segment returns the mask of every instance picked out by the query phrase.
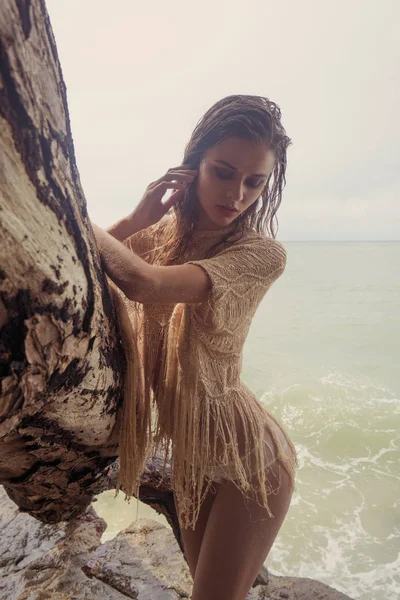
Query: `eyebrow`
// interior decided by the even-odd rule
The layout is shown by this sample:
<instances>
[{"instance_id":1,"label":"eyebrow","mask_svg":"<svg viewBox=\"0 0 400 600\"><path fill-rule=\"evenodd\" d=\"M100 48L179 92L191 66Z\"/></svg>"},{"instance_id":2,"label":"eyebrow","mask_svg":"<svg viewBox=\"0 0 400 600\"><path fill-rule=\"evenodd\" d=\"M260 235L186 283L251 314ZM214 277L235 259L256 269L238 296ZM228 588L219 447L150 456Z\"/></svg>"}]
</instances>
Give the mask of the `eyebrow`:
<instances>
[{"instance_id":1,"label":"eyebrow","mask_svg":"<svg viewBox=\"0 0 400 600\"><path fill-rule=\"evenodd\" d=\"M237 171L237 168L227 162L223 160L215 160L215 162L222 164L223 164L231 169L235 171ZM267 178L267 176L268 175L260 173L262 174L254 173L256 174L252 174L252 176Z\"/></svg>"}]
</instances>

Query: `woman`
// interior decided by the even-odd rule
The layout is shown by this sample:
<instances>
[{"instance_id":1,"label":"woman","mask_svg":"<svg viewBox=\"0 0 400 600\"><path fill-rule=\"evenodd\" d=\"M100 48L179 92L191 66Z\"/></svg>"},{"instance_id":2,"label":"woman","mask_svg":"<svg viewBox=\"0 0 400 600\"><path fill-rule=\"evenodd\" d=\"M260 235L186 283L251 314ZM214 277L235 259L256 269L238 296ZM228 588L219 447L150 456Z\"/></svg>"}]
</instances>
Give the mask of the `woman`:
<instances>
[{"instance_id":1,"label":"woman","mask_svg":"<svg viewBox=\"0 0 400 600\"><path fill-rule=\"evenodd\" d=\"M243 347L253 315L269 287L285 271L286 249L276 240L273 225L285 182L286 152L290 142L281 123L280 109L266 98L251 96L228 96L210 108L197 125L186 148L183 163L149 186L142 200L132 214L105 232L93 226L106 272L122 293L135 334L125 335L125 346L135 340L130 356L136 366L134 395L129 402L126 397L121 444L121 482L127 494L136 490L144 458L149 451L162 451L171 458L173 490L187 559L194 581L192 600L244 600L270 550L289 508L297 464L295 448L281 424L266 410L240 380ZM174 191L166 203L161 200L170 188ZM126 331L126 320L122 317L122 328Z\"/></svg>"}]
</instances>

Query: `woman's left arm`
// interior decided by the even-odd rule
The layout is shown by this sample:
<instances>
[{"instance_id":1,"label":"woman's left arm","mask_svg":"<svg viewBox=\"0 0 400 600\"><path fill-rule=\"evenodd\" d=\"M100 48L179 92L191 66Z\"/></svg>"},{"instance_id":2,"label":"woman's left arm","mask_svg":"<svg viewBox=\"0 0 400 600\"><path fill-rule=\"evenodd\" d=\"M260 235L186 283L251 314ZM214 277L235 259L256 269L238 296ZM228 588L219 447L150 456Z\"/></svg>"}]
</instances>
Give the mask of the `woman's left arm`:
<instances>
[{"instance_id":1,"label":"woman's left arm","mask_svg":"<svg viewBox=\"0 0 400 600\"><path fill-rule=\"evenodd\" d=\"M150 265L105 231L96 225L91 223L105 270L110 279L118 286L129 299L142 303L197 303L207 300L211 287L211 283L207 275L200 266L189 264L165 266Z\"/></svg>"}]
</instances>

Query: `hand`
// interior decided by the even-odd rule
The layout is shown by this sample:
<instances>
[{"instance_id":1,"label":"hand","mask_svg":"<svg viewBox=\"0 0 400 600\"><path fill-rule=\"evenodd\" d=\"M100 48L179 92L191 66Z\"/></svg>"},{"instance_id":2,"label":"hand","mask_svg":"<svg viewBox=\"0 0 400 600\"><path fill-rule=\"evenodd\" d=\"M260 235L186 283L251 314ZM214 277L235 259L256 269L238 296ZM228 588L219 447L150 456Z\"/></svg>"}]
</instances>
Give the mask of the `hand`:
<instances>
[{"instance_id":1,"label":"hand","mask_svg":"<svg viewBox=\"0 0 400 600\"><path fill-rule=\"evenodd\" d=\"M138 205L133 212L133 216L140 219L141 223L146 227L157 223L178 200L182 197L186 190L188 184L192 183L197 175L198 171L189 169L185 166L181 166L169 169L165 175L148 186L144 195ZM167 200L163 201L164 194L170 189L175 190Z\"/></svg>"}]
</instances>

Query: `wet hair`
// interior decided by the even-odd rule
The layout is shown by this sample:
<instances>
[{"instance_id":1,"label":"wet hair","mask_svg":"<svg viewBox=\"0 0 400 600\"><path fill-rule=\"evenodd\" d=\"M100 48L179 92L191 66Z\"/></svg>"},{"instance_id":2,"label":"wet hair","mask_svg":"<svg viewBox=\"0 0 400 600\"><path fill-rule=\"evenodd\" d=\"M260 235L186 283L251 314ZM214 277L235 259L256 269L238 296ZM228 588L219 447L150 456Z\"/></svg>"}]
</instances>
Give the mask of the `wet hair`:
<instances>
[{"instance_id":1,"label":"wet hair","mask_svg":"<svg viewBox=\"0 0 400 600\"><path fill-rule=\"evenodd\" d=\"M216 245L224 244L241 236L245 229L249 228L276 238L277 212L280 205L286 180L287 149L291 142L281 122L281 110L275 103L264 97L247 95L232 95L224 98L213 105L203 116L197 124L185 149L183 164L191 169L199 170L202 159L207 151L228 138L235 137L265 144L275 155L274 167L257 201L235 219L229 231ZM187 189L185 193L173 208L175 214L174 227L166 225L168 230L167 241L163 247L162 264L175 264L183 261L186 252L190 245L190 240L196 228L199 214L195 180Z\"/></svg>"}]
</instances>

